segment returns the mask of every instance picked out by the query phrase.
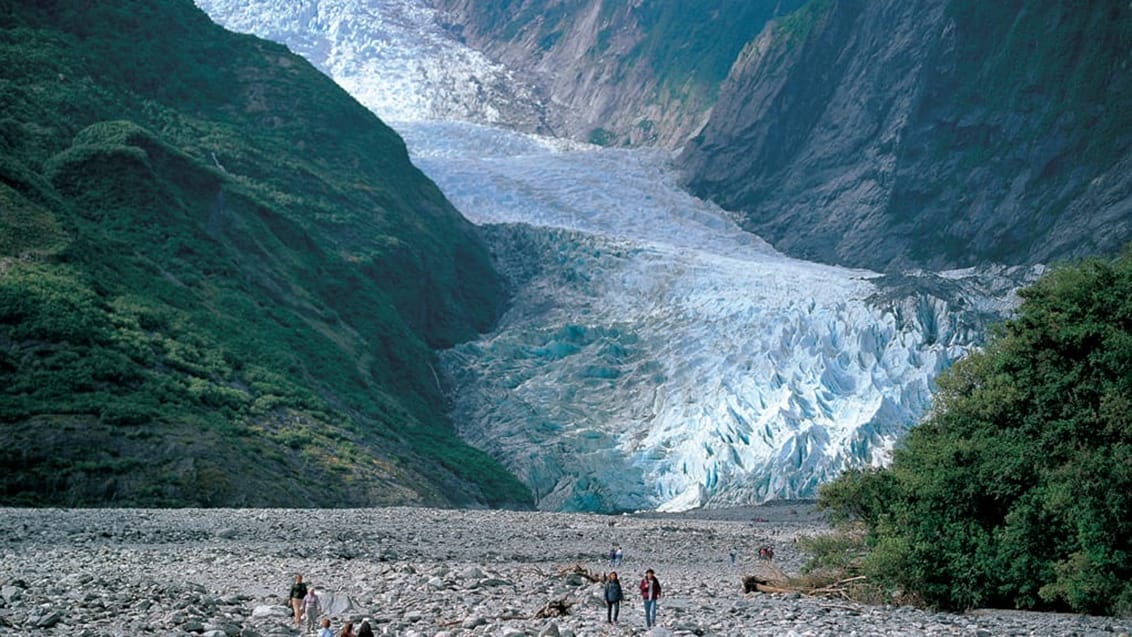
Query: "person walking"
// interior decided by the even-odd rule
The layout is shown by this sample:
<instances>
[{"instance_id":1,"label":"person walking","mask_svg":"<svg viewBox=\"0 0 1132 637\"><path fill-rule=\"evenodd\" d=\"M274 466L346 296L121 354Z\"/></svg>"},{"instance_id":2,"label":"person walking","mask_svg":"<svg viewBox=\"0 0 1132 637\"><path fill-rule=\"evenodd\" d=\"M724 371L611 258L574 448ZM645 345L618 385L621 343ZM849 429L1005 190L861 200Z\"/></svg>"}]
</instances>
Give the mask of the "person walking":
<instances>
[{"instance_id":1,"label":"person walking","mask_svg":"<svg viewBox=\"0 0 1132 637\"><path fill-rule=\"evenodd\" d=\"M617 623L619 615L619 611L620 603L623 598L623 592L616 571L611 571L608 576L604 590L604 596L607 606L607 623Z\"/></svg>"},{"instance_id":2,"label":"person walking","mask_svg":"<svg viewBox=\"0 0 1132 637\"><path fill-rule=\"evenodd\" d=\"M306 630L313 633L318 629L318 619L320 614L320 602L314 586L311 586L303 599L303 603L304 615L306 619Z\"/></svg>"},{"instance_id":3,"label":"person walking","mask_svg":"<svg viewBox=\"0 0 1132 637\"><path fill-rule=\"evenodd\" d=\"M294 583L291 587L289 593L289 603L293 612L293 621L295 626L300 626L301 624L303 601L308 592L308 586L303 582L303 578L301 574L296 574L294 578Z\"/></svg>"},{"instance_id":4,"label":"person walking","mask_svg":"<svg viewBox=\"0 0 1132 637\"><path fill-rule=\"evenodd\" d=\"M647 569L645 575L639 585L640 592L644 601L644 607L646 623L646 627L650 628L654 626L656 622L657 602L661 596L661 586L652 569Z\"/></svg>"}]
</instances>

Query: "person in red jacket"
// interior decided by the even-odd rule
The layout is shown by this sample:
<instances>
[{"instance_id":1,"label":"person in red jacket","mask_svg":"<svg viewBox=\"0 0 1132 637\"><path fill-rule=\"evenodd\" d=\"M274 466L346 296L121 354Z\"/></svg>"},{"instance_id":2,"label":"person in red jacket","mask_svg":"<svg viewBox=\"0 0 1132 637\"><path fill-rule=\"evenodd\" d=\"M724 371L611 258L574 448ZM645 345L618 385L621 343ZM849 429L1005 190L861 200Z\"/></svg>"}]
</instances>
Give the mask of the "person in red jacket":
<instances>
[{"instance_id":1,"label":"person in red jacket","mask_svg":"<svg viewBox=\"0 0 1132 637\"><path fill-rule=\"evenodd\" d=\"M657 601L661 596L661 587L660 583L655 577L653 569L648 569L640 583L639 587L644 603L646 627L654 627L656 620L656 607Z\"/></svg>"}]
</instances>

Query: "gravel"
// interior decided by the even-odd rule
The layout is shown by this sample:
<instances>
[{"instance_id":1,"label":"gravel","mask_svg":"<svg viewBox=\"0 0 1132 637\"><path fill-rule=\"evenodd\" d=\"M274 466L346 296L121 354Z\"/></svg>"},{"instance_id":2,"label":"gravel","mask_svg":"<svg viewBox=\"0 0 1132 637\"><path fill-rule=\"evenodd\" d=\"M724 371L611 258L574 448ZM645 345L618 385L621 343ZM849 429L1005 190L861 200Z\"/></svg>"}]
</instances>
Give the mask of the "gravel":
<instances>
[{"instance_id":1,"label":"gravel","mask_svg":"<svg viewBox=\"0 0 1132 637\"><path fill-rule=\"evenodd\" d=\"M954 635L1129 636L1132 619L982 609L962 614L931 612L910 607L875 606L794 594L743 593L742 576L797 571L802 561L793 541L797 535L822 531L822 521L805 502L697 514L612 516L583 514L406 508L343 510L224 510L0 509L0 635L236 637L306 635L293 626L284 600L295 573L317 588L336 634L343 621L369 620L376 634L411 637L642 635L785 636ZM605 556L615 543L624 550L624 562L618 567L627 597L618 625L606 624L600 585L573 570L599 573L610 570ZM656 629L646 630L636 585L645 568L653 568L664 587ZM569 614L545 619L535 617L549 602L562 602ZM775 549L773 562L757 560L757 548L768 544Z\"/></svg>"}]
</instances>

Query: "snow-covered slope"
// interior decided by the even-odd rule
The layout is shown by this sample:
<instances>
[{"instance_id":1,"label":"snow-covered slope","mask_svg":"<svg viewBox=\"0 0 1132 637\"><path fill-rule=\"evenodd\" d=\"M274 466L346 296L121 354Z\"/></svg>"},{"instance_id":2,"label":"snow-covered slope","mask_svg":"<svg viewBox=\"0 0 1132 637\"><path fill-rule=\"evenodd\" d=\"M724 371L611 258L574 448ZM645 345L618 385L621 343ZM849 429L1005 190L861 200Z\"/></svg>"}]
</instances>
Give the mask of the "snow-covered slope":
<instances>
[{"instance_id":1,"label":"snow-covered slope","mask_svg":"<svg viewBox=\"0 0 1132 637\"><path fill-rule=\"evenodd\" d=\"M539 106L523 107L521 88L508 86L508 73L450 40L415 0L332 0L313 2L197 0L221 24L281 40L316 63L405 136L414 160L470 219L481 225L515 294L511 308L493 333L440 354L452 387L453 417L462 436L499 458L536 491L541 508L574 510L681 509L806 496L845 467L884 464L895 441L928 407L932 378L977 342L985 320L1008 309L1011 289L1029 272L999 270L887 276L788 259L732 223L726 213L681 191L661 151L601 149L485 126L505 111L535 113ZM467 91L463 81L497 90Z\"/></svg>"},{"instance_id":2,"label":"snow-covered slope","mask_svg":"<svg viewBox=\"0 0 1132 637\"><path fill-rule=\"evenodd\" d=\"M199 0L195 3L217 22L231 30L252 33L283 44L315 65L387 122L429 119L455 119L485 123L504 123L534 131L546 130L543 109L531 88L518 82L507 70L477 52L459 44L434 24L435 11L419 0Z\"/></svg>"}]
</instances>

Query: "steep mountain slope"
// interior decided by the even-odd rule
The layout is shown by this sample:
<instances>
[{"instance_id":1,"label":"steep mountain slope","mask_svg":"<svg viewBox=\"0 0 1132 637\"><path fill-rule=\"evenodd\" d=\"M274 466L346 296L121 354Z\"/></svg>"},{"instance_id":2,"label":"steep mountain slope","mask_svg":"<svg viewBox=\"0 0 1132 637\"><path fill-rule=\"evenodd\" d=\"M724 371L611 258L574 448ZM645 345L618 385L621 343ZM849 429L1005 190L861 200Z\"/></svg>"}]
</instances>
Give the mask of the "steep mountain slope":
<instances>
[{"instance_id":1,"label":"steep mountain slope","mask_svg":"<svg viewBox=\"0 0 1132 637\"><path fill-rule=\"evenodd\" d=\"M1115 0L1073 5L1050 0L915 2L884 0L875 2L819 1L769 27L737 58L705 129L687 145L682 161L690 191L744 214L747 226L789 254L874 269L965 266L987 262L1030 263L1115 251L1132 236L1132 6Z\"/></svg>"},{"instance_id":2,"label":"steep mountain slope","mask_svg":"<svg viewBox=\"0 0 1132 637\"><path fill-rule=\"evenodd\" d=\"M457 441L446 418L430 347L449 346L493 324L503 294L480 238L429 180L411 165L401 138L334 84L284 47L221 30L187 0L0 4L0 423L0 500L7 503L174 505L526 504L530 494L495 461Z\"/></svg>"},{"instance_id":3,"label":"steep mountain slope","mask_svg":"<svg viewBox=\"0 0 1132 637\"><path fill-rule=\"evenodd\" d=\"M745 226L792 256L878 270L966 267L982 263L1031 264L1113 251L1132 239L1132 46L1132 7L1120 0L1071 5L1053 0L1013 0L991 3L974 0L813 0L807 3L685 0L661 3L626 3L607 0L526 0L504 3L477 0L433 0L445 13L450 29L475 47L525 73L552 98L548 121L564 120L559 133L604 144L656 144L685 149L680 161L688 190L739 214Z\"/></svg>"},{"instance_id":4,"label":"steep mountain slope","mask_svg":"<svg viewBox=\"0 0 1132 637\"><path fill-rule=\"evenodd\" d=\"M619 0L524 0L503 3L486 0L433 0L450 30L542 89L550 109L547 118L557 125L558 134L605 145L639 144L678 146L703 125L720 85L736 56L773 16L783 15L801 6L804 0L671 0L664 2L626 2Z\"/></svg>"}]
</instances>

